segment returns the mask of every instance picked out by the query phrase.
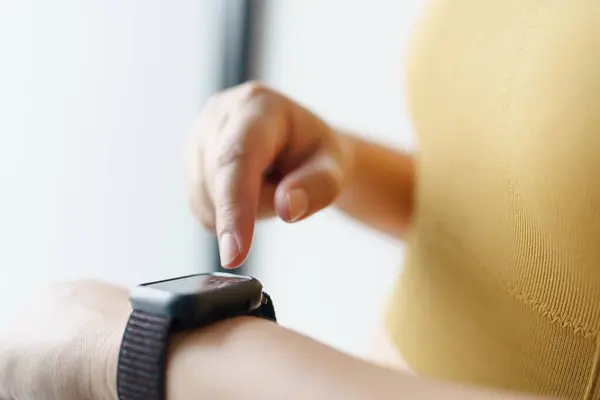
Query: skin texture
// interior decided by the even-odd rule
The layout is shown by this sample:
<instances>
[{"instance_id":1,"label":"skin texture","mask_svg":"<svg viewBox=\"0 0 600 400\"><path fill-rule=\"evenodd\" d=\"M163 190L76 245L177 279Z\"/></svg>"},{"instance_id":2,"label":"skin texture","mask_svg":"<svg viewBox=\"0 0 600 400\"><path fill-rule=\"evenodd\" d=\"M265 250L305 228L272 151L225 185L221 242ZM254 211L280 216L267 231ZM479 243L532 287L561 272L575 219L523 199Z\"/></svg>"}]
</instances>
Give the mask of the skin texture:
<instances>
[{"instance_id":1,"label":"skin texture","mask_svg":"<svg viewBox=\"0 0 600 400\"><path fill-rule=\"evenodd\" d=\"M127 293L123 288L91 281L80 281L57 285L50 288L33 301L31 306L20 313L20 320L2 327L10 327L10 331L2 331L0 338L0 399L5 400L62 400L89 399L107 400L116 398L111 393L114 378L113 369L108 367L114 364L124 326L130 312Z\"/></svg>"}]
</instances>

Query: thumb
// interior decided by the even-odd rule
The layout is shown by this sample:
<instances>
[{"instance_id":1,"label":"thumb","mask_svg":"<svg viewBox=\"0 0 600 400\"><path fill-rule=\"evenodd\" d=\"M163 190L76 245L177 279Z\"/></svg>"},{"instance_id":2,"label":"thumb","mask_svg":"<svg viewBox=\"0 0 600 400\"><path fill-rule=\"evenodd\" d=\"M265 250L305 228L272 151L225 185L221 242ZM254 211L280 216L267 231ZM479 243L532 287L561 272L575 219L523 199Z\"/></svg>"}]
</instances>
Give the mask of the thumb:
<instances>
[{"instance_id":1,"label":"thumb","mask_svg":"<svg viewBox=\"0 0 600 400\"><path fill-rule=\"evenodd\" d=\"M328 152L321 151L316 153L296 169L286 175L277 186L275 193L275 211L285 222L295 222L305 218L330 205L337 197L343 186L344 173L339 161Z\"/></svg>"}]
</instances>

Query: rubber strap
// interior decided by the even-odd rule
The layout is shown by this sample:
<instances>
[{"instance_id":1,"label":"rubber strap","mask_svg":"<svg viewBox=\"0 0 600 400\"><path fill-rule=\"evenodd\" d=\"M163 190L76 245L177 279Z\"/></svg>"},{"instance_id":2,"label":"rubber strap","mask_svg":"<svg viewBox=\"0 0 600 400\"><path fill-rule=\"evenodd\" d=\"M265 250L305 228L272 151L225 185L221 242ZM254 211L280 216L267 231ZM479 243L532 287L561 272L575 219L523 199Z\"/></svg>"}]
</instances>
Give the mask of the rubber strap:
<instances>
[{"instance_id":1,"label":"rubber strap","mask_svg":"<svg viewBox=\"0 0 600 400\"><path fill-rule=\"evenodd\" d=\"M123 337L118 361L117 374L117 391L119 400L166 400L165 374L166 370L166 359L172 322L171 318L152 315L135 309L130 316ZM263 292L261 306L249 315L263 318L276 322L274 306L269 295Z\"/></svg>"}]
</instances>

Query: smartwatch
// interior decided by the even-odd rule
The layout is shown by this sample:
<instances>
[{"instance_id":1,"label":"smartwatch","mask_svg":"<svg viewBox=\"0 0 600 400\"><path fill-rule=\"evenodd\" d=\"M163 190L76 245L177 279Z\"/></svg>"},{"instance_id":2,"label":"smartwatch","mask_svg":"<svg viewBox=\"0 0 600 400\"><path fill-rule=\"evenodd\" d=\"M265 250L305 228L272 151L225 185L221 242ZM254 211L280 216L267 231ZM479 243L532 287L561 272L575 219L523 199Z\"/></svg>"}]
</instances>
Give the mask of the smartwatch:
<instances>
[{"instance_id":1,"label":"smartwatch","mask_svg":"<svg viewBox=\"0 0 600 400\"><path fill-rule=\"evenodd\" d=\"M139 285L130 291L130 302L133 309L125 329L118 358L117 375L117 392L119 400L164 400L166 396L165 371L170 336L175 332L196 329L217 321L237 316L248 315L264 318L276 322L274 307L268 294L264 292L261 283L253 277L224 273L207 273L187 276Z\"/></svg>"}]
</instances>

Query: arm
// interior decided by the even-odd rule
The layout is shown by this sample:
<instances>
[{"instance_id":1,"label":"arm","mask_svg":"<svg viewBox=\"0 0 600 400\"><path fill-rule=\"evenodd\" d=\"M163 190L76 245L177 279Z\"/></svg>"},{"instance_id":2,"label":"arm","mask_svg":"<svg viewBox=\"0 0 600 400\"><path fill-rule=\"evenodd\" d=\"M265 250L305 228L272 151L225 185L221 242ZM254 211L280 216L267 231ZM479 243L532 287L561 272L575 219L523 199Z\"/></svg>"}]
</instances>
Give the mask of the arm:
<instances>
[{"instance_id":1,"label":"arm","mask_svg":"<svg viewBox=\"0 0 600 400\"><path fill-rule=\"evenodd\" d=\"M311 399L315 398L348 399L390 399L407 398L411 399L482 400L532 400L534 397L457 386L429 381L405 375L364 362L334 350L309 338L266 321L252 318L238 318L214 325L207 329L184 335L177 339L171 349L168 371L168 398L174 400L196 400L202 398L237 399L244 398L279 399Z\"/></svg>"},{"instance_id":2,"label":"arm","mask_svg":"<svg viewBox=\"0 0 600 400\"><path fill-rule=\"evenodd\" d=\"M345 188L337 199L336 204L340 210L354 218L372 227L397 237L405 233L409 225L413 207L415 168L413 156L348 135L342 134L342 140L352 160Z\"/></svg>"},{"instance_id":3,"label":"arm","mask_svg":"<svg viewBox=\"0 0 600 400\"><path fill-rule=\"evenodd\" d=\"M226 399L380 399L509 400L532 400L532 397L450 385L404 375L358 360L271 322L251 317L240 317L221 322L196 331L183 333L173 338L168 356L167 375L167 399L173 400ZM126 291L119 287L92 281L80 281L56 286L42 295L29 310L24 310L18 323L11 323L0 337L0 399L95 400L116 400L116 367L124 326L130 311Z\"/></svg>"}]
</instances>

